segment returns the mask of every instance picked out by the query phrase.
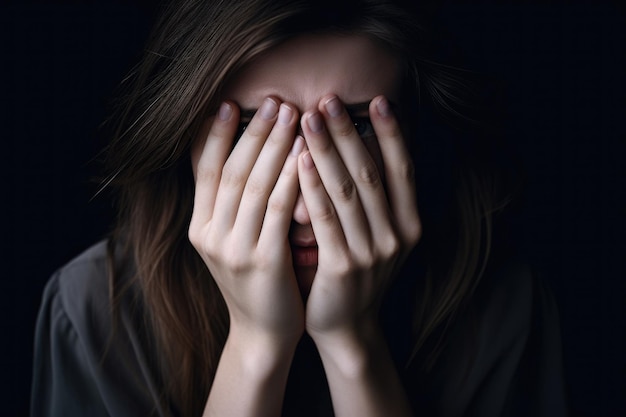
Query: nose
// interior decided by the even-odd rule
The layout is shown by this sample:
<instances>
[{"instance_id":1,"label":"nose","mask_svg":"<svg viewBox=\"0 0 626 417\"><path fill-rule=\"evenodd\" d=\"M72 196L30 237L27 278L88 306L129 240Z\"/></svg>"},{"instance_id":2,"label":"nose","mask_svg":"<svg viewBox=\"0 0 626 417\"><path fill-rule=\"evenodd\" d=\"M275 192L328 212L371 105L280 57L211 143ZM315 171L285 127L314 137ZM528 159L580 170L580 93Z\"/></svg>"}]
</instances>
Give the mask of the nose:
<instances>
[{"instance_id":1,"label":"nose","mask_svg":"<svg viewBox=\"0 0 626 417\"><path fill-rule=\"evenodd\" d=\"M301 192L299 192L294 208L293 213L293 221L301 225L310 225L310 217L307 209L304 203L304 200Z\"/></svg>"}]
</instances>

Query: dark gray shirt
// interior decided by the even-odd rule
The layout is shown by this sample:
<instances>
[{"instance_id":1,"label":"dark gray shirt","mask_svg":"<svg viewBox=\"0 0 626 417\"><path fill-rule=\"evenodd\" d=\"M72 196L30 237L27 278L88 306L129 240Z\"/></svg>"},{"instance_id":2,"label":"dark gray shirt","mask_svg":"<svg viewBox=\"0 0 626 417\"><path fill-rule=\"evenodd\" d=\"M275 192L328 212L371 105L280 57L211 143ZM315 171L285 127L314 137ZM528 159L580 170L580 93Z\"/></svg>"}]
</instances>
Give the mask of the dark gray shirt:
<instances>
[{"instance_id":1,"label":"dark gray shirt","mask_svg":"<svg viewBox=\"0 0 626 417\"><path fill-rule=\"evenodd\" d=\"M527 267L520 264L508 264L490 274L481 284L467 313L458 318L448 334L443 350L432 370L426 374L413 369L399 369L418 415L459 416L566 416L566 404L561 359L560 332L556 307L551 295ZM131 288L119 302L119 320L112 319L106 256L106 242L101 242L88 250L55 273L46 286L36 328L31 410L32 416L157 416L174 414L161 399L163 384L159 379L153 337L145 321L139 293ZM319 360L310 342L304 339L296 354L287 387L284 415L332 415L331 403Z\"/></svg>"}]
</instances>

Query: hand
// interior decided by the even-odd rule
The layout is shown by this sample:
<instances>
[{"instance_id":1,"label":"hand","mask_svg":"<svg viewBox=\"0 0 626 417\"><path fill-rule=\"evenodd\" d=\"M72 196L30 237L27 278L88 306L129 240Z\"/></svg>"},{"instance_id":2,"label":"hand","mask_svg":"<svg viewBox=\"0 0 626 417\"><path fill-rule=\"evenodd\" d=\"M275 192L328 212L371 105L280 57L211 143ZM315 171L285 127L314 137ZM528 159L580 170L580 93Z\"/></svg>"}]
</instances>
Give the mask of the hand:
<instances>
[{"instance_id":1,"label":"hand","mask_svg":"<svg viewBox=\"0 0 626 417\"><path fill-rule=\"evenodd\" d=\"M295 108L274 98L266 98L233 150L233 143L239 120L239 111L235 103L224 103L213 121L199 158L194 157L196 187L193 213L189 230L189 239L208 267L224 298L230 315L230 338L234 333L249 340L296 344L304 329L304 310L293 268L288 236L293 209L298 193L297 157L305 145L301 137L294 139L298 116Z\"/></svg>"},{"instance_id":2,"label":"hand","mask_svg":"<svg viewBox=\"0 0 626 417\"><path fill-rule=\"evenodd\" d=\"M298 169L301 189L319 249L318 266L306 307L306 328L318 345L339 336L345 340L365 340L373 334L378 335L376 322L380 302L388 283L409 252L417 243L421 234L421 225L417 208L412 161L406 149L399 125L391 112L388 101L382 95L373 99L369 107L369 113L377 137L383 166L381 172L354 127L349 115L336 96L322 98L318 111L304 114L301 121L309 150L300 156Z\"/></svg>"}]
</instances>

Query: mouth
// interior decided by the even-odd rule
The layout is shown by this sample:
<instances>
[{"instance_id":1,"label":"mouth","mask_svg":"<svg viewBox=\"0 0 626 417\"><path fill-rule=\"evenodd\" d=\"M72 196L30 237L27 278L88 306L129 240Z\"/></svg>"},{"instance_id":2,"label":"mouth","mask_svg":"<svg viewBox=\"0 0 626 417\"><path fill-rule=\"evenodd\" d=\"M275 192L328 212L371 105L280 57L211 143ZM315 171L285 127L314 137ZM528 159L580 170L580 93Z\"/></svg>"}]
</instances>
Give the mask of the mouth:
<instances>
[{"instance_id":1,"label":"mouth","mask_svg":"<svg viewBox=\"0 0 626 417\"><path fill-rule=\"evenodd\" d=\"M312 266L317 265L318 261L318 250L317 246L310 246L306 247L302 246L292 246L292 252L293 262L295 266Z\"/></svg>"},{"instance_id":2,"label":"mouth","mask_svg":"<svg viewBox=\"0 0 626 417\"><path fill-rule=\"evenodd\" d=\"M308 242L292 242L291 245L292 255L294 266L298 266L302 267L313 266L317 265L318 261L318 247L315 241Z\"/></svg>"}]
</instances>

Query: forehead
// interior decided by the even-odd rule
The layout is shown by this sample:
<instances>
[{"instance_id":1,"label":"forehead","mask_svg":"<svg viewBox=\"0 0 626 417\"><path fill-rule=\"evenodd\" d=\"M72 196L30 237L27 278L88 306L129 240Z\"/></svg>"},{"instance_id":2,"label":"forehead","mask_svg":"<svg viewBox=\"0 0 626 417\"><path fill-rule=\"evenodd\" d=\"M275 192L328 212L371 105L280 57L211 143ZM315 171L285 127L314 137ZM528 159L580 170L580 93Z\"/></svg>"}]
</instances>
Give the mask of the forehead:
<instances>
[{"instance_id":1,"label":"forehead","mask_svg":"<svg viewBox=\"0 0 626 417\"><path fill-rule=\"evenodd\" d=\"M244 109L257 109L265 97L272 95L295 105L302 112L316 108L320 97L331 93L336 94L346 103L361 103L370 101L375 96L382 94L393 100L397 97L399 80L399 66L396 58L380 46L366 37L354 35L347 36L331 35L306 35L291 40L272 49L250 63L226 88L226 98L236 102Z\"/></svg>"}]
</instances>

